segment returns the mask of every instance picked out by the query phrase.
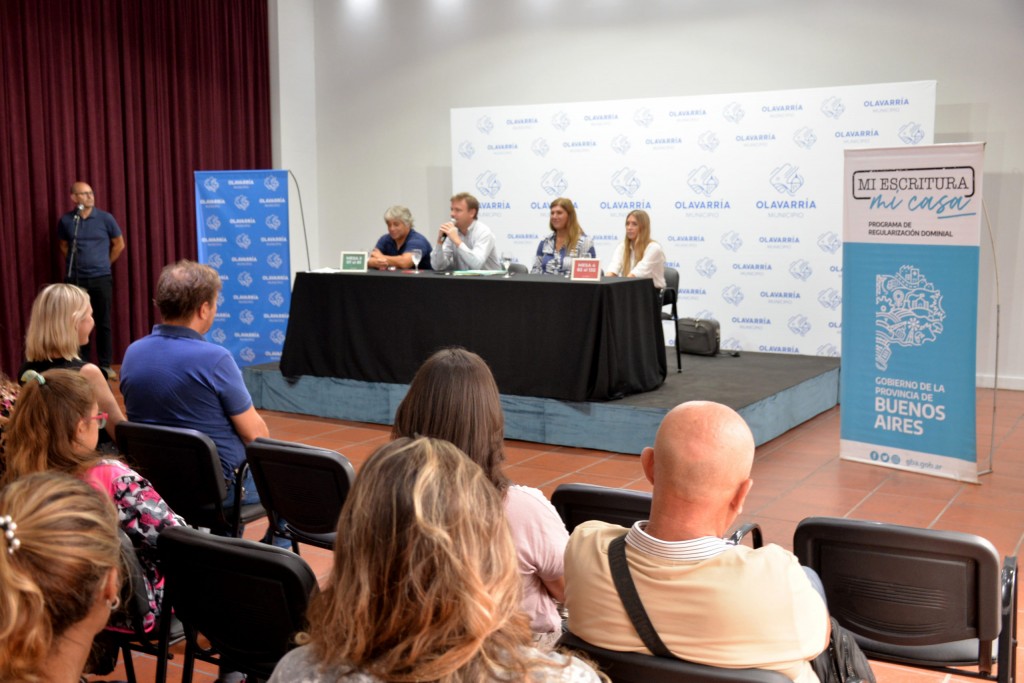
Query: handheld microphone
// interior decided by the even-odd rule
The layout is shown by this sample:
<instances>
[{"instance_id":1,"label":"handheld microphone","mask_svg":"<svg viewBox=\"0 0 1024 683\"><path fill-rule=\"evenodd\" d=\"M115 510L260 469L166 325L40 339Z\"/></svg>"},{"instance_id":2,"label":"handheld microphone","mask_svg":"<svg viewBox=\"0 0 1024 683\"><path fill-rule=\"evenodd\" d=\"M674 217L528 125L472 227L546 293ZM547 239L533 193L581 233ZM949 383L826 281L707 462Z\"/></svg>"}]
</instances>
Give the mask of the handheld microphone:
<instances>
[{"instance_id":1,"label":"handheld microphone","mask_svg":"<svg viewBox=\"0 0 1024 683\"><path fill-rule=\"evenodd\" d=\"M440 239L440 244L443 244L447 238L447 234L443 233L442 232ZM454 221L448 221L454 224Z\"/></svg>"}]
</instances>

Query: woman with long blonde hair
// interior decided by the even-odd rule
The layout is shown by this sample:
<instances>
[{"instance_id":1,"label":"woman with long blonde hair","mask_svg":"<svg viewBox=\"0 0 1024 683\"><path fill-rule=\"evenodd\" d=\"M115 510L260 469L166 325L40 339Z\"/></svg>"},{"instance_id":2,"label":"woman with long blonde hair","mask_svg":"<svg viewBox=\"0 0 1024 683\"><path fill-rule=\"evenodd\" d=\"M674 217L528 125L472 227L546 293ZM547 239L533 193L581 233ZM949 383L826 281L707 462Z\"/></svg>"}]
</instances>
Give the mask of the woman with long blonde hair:
<instances>
[{"instance_id":1,"label":"woman with long blonde hair","mask_svg":"<svg viewBox=\"0 0 1024 683\"><path fill-rule=\"evenodd\" d=\"M551 201L549 224L551 234L539 243L531 273L540 274L567 275L573 258L596 257L592 238L586 236L578 220L575 207L571 199L559 197Z\"/></svg>"},{"instance_id":2,"label":"woman with long blonde hair","mask_svg":"<svg viewBox=\"0 0 1024 683\"><path fill-rule=\"evenodd\" d=\"M118 606L120 587L120 545L117 533L117 519L112 504L86 483L60 473L37 473L7 484L0 493L0 681L71 683L79 682L95 634L104 627L112 610Z\"/></svg>"},{"instance_id":3,"label":"woman with long blonde hair","mask_svg":"<svg viewBox=\"0 0 1024 683\"><path fill-rule=\"evenodd\" d=\"M665 265L664 251L659 243L652 240L650 235L651 227L650 218L645 210L633 210L627 216L625 224L626 237L617 247L613 255L607 274L611 276L617 276L652 279L654 287L662 289L666 286L664 273Z\"/></svg>"},{"instance_id":4,"label":"woman with long blonde hair","mask_svg":"<svg viewBox=\"0 0 1024 683\"><path fill-rule=\"evenodd\" d=\"M89 383L102 410L108 414L106 435L102 438L101 447L105 450L113 450L116 425L126 418L111 390L106 376L99 367L80 358L80 345L86 343L94 326L91 303L87 291L75 285L59 283L46 286L37 296L32 307L26 338L25 360L18 372L18 380L28 369L40 373L52 369L77 370Z\"/></svg>"},{"instance_id":5,"label":"woman with long blonde hair","mask_svg":"<svg viewBox=\"0 0 1024 683\"><path fill-rule=\"evenodd\" d=\"M309 628L297 638L301 646L282 658L270 683L302 680L308 683L427 681L479 683L490 681L557 681L582 683L601 680L589 665L573 657L534 648L526 617L519 609L520 584L515 553L497 489L487 481L484 471L448 442L422 437L416 439L400 438L378 449L362 468L340 516L333 569L322 592L314 597L308 612Z\"/></svg>"}]
</instances>

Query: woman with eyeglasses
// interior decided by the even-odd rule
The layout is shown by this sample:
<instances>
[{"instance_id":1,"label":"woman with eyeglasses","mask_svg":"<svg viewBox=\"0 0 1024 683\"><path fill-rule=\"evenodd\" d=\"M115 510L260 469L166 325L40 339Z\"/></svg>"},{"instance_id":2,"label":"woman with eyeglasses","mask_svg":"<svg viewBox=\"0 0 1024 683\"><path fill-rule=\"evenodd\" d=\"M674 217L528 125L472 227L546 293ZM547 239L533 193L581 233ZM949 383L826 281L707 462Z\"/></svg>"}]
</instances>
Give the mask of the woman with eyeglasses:
<instances>
[{"instance_id":1,"label":"woman with eyeglasses","mask_svg":"<svg viewBox=\"0 0 1024 683\"><path fill-rule=\"evenodd\" d=\"M94 324L91 302L85 290L75 285L61 283L46 286L37 296L33 304L26 336L26 360L18 371L18 379L29 369L41 373L51 369L66 369L78 371L90 384L100 407L108 415L106 431L101 434L100 450L114 452L115 426L125 418L118 403L111 390L106 376L99 367L80 358L80 345L87 343Z\"/></svg>"},{"instance_id":2,"label":"woman with eyeglasses","mask_svg":"<svg viewBox=\"0 0 1024 683\"><path fill-rule=\"evenodd\" d=\"M63 472L82 479L111 498L117 510L120 527L131 540L146 577L146 593L150 608L141 625L144 630L151 630L160 611L163 593L163 578L157 565L156 543L160 531L167 527L184 525L184 520L173 512L148 481L122 462L105 456L96 450L99 435L110 415L100 410L90 384L81 374L68 370L50 370L41 374L29 369L21 378L23 385L8 426L5 465L0 487L28 474L47 471ZM131 628L127 614L118 612L111 615L111 628Z\"/></svg>"}]
</instances>

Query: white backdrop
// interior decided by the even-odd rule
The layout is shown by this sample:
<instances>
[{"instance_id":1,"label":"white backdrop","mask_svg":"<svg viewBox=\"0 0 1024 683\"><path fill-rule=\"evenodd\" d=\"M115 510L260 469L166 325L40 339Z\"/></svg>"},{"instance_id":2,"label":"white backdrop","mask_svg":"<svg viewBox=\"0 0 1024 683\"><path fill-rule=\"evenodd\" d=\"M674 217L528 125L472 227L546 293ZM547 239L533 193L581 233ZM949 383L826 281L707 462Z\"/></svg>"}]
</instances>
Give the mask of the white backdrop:
<instances>
[{"instance_id":1,"label":"white backdrop","mask_svg":"<svg viewBox=\"0 0 1024 683\"><path fill-rule=\"evenodd\" d=\"M936 81L911 82L739 94L451 109L452 185L455 191L471 191L481 202L480 218L496 232L500 248L531 266L538 242L548 233L548 201L561 195L573 199L583 228L593 239L606 270L616 245L623 237L625 215L637 207L652 215L652 236L665 248L668 265L680 270L680 315L720 320L723 348L816 355L839 355L841 334L843 150L852 147L892 147L933 143ZM666 327L666 343L673 343L675 331Z\"/></svg>"}]
</instances>

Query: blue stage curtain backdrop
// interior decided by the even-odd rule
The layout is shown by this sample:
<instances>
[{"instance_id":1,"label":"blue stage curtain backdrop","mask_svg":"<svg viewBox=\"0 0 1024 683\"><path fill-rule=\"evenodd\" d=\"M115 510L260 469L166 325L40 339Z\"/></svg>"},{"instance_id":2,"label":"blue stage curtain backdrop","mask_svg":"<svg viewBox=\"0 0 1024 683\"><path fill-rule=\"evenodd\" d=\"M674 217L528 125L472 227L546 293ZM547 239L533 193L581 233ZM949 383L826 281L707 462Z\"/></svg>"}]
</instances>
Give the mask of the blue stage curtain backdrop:
<instances>
[{"instance_id":1,"label":"blue stage curtain backdrop","mask_svg":"<svg viewBox=\"0 0 1024 683\"><path fill-rule=\"evenodd\" d=\"M130 341L148 333L158 316L152 301L160 268L176 259L196 257L192 173L197 168L266 168L272 165L271 150L267 0L140 2L120 0L2 0L0 8L0 201L4 215L0 228L0 368L11 375L23 360L23 341L33 298L44 284L62 280L63 269L55 229L58 218L71 208L68 189L75 179L91 183L98 207L114 214L124 233L127 250L114 265L113 331L116 364Z\"/></svg>"},{"instance_id":2,"label":"blue stage curtain backdrop","mask_svg":"<svg viewBox=\"0 0 1024 683\"><path fill-rule=\"evenodd\" d=\"M209 340L229 349L239 366L279 361L287 329L290 301L290 273L287 170L259 170L255 171L195 171L196 217L199 259L219 272L223 286L215 322L207 336Z\"/></svg>"},{"instance_id":3,"label":"blue stage curtain backdrop","mask_svg":"<svg viewBox=\"0 0 1024 683\"><path fill-rule=\"evenodd\" d=\"M624 239L625 216L635 208L650 213L653 237L664 249L668 266L680 271L679 316L718 319L724 349L837 356L841 346L842 181L844 148L930 145L934 133L935 81L922 81L781 91L573 103L452 109L451 118L453 190L472 192L481 202L480 218L495 231L501 250L511 252L519 262L532 266L539 241L549 234L549 202L559 195L573 199L583 229L592 237L604 270L620 268L610 262L617 244ZM673 346L676 330L667 322L664 340Z\"/></svg>"},{"instance_id":4,"label":"blue stage curtain backdrop","mask_svg":"<svg viewBox=\"0 0 1024 683\"><path fill-rule=\"evenodd\" d=\"M843 347L841 371L841 458L977 483L976 442L976 344L980 224L982 211L983 143L967 143L897 149L851 150L846 151L843 280Z\"/></svg>"}]
</instances>

